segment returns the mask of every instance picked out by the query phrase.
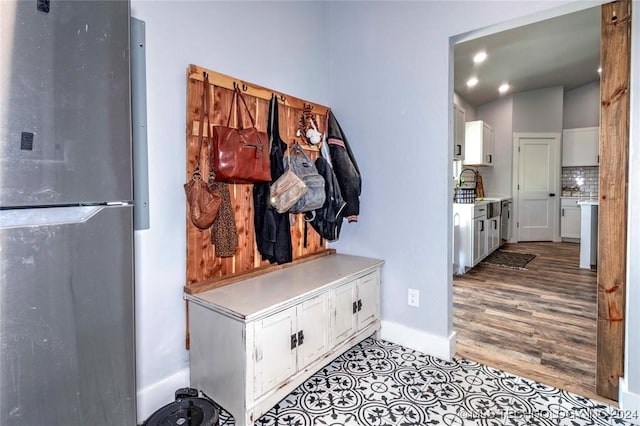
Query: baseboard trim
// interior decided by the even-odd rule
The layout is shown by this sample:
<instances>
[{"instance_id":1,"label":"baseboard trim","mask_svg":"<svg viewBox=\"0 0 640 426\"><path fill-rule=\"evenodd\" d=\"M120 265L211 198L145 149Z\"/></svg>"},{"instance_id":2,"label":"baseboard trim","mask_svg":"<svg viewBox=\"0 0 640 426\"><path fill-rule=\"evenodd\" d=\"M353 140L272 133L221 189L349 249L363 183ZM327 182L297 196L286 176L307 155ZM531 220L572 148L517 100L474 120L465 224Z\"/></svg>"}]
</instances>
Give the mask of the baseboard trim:
<instances>
[{"instance_id":1,"label":"baseboard trim","mask_svg":"<svg viewBox=\"0 0 640 426\"><path fill-rule=\"evenodd\" d=\"M140 423L150 417L157 410L167 404L175 400L174 394L177 389L189 386L190 380L188 367L178 372L137 392L137 422Z\"/></svg>"},{"instance_id":2,"label":"baseboard trim","mask_svg":"<svg viewBox=\"0 0 640 426\"><path fill-rule=\"evenodd\" d=\"M632 423L640 423L640 394L635 393L628 391L628 386L625 379L621 378L619 384L619 399L620 409L625 413L631 413L635 416L628 418ZM625 416L625 420L627 419Z\"/></svg>"},{"instance_id":3,"label":"baseboard trim","mask_svg":"<svg viewBox=\"0 0 640 426\"><path fill-rule=\"evenodd\" d=\"M380 337L385 340L443 359L447 360L451 360L455 354L456 350L456 332L452 331L447 337L437 335L421 330L416 329L403 325L388 321L382 321L381 326Z\"/></svg>"}]
</instances>

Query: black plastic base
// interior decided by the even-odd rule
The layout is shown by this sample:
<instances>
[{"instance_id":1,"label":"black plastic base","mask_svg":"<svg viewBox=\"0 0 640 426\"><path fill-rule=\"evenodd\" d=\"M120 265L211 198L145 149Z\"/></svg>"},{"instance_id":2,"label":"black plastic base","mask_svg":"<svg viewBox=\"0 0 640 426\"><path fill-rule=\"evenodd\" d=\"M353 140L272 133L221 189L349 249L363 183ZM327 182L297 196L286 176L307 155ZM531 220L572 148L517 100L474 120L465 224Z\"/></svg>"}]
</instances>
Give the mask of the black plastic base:
<instances>
[{"instance_id":1,"label":"black plastic base","mask_svg":"<svg viewBox=\"0 0 640 426\"><path fill-rule=\"evenodd\" d=\"M189 388L184 388L176 391L176 401L166 405L158 410L149 417L141 426L173 426L177 425L192 426L219 426L219 413L217 407L208 399L197 397L199 391Z\"/></svg>"}]
</instances>

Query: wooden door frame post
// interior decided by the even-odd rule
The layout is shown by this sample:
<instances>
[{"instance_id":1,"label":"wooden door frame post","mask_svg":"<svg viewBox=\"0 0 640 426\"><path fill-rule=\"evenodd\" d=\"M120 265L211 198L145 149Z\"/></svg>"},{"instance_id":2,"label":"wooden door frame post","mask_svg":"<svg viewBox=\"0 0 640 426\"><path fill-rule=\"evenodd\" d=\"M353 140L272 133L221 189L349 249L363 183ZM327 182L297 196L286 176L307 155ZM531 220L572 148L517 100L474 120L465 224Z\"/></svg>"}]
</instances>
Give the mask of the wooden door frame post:
<instances>
[{"instance_id":1,"label":"wooden door frame post","mask_svg":"<svg viewBox=\"0 0 640 426\"><path fill-rule=\"evenodd\" d=\"M623 376L626 290L628 165L629 160L630 74L631 16L631 0L622 0L602 5L600 54L602 71L600 85L601 106L600 111L601 138L599 151L600 157L598 231L598 256L597 289L598 303L596 389L597 394L612 400L618 400L619 379Z\"/></svg>"}]
</instances>

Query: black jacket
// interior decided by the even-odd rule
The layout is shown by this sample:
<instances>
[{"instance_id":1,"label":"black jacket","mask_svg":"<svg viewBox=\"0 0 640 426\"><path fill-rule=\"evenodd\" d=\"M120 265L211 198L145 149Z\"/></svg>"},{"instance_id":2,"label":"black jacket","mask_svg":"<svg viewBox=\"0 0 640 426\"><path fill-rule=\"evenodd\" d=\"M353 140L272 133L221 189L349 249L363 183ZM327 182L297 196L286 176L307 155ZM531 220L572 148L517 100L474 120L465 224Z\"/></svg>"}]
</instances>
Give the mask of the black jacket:
<instances>
[{"instance_id":1,"label":"black jacket","mask_svg":"<svg viewBox=\"0 0 640 426\"><path fill-rule=\"evenodd\" d=\"M339 184L342 196L346 203L343 214L350 221L357 221L360 210L360 204L359 197L361 193L361 175L355 158L345 135L335 117L330 110L327 115L327 140L330 152L331 159L331 163Z\"/></svg>"},{"instance_id":2,"label":"black jacket","mask_svg":"<svg viewBox=\"0 0 640 426\"><path fill-rule=\"evenodd\" d=\"M312 212L306 213L306 219L321 237L330 241L338 240L343 220L343 213L346 203L342 197L338 181L334 172L328 161L322 157L318 157L315 162L316 168L325 181L325 191L326 197L324 205L320 208Z\"/></svg>"},{"instance_id":3,"label":"black jacket","mask_svg":"<svg viewBox=\"0 0 640 426\"><path fill-rule=\"evenodd\" d=\"M292 261L292 248L289 218L288 213L280 214L270 205L270 182L254 183L253 190L255 236L258 250L261 254L263 260L267 260L271 263L287 263ZM278 104L276 96L272 96L269 111L269 117L273 117L269 122L267 131L271 143L270 154L271 175L272 181L277 180L284 172L283 156L287 148L286 143L281 140L279 133Z\"/></svg>"}]
</instances>

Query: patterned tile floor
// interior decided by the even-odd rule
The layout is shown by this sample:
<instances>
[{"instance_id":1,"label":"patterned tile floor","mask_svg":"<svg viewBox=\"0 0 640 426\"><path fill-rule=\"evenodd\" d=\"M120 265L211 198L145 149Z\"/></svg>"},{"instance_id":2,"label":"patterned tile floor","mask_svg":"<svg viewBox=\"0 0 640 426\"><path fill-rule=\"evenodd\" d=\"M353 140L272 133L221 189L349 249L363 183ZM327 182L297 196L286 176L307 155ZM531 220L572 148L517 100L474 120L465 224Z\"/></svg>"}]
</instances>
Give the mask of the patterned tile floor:
<instances>
[{"instance_id":1,"label":"patterned tile floor","mask_svg":"<svg viewBox=\"0 0 640 426\"><path fill-rule=\"evenodd\" d=\"M470 426L517 425L623 425L640 424L640 413L625 413L613 407L461 358L449 362L388 342L369 338L346 352L306 381L256 422L254 426L399 426L422 425ZM223 410L220 415L220 425L229 426L234 424L233 418Z\"/></svg>"}]
</instances>

